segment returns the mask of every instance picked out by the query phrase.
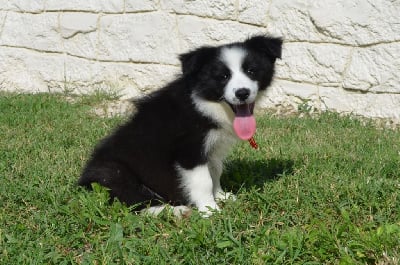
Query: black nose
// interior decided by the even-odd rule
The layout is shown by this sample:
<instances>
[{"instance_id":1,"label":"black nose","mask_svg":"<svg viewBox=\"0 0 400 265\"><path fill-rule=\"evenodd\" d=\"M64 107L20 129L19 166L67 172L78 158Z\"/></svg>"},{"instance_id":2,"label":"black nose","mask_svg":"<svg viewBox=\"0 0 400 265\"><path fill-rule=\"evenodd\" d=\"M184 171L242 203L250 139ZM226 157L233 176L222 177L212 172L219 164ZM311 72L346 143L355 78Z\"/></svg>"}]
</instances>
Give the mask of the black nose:
<instances>
[{"instance_id":1,"label":"black nose","mask_svg":"<svg viewBox=\"0 0 400 265\"><path fill-rule=\"evenodd\" d=\"M240 100L242 101L246 100L249 96L250 94L250 90L245 88L241 88L239 89L235 92L235 96Z\"/></svg>"}]
</instances>

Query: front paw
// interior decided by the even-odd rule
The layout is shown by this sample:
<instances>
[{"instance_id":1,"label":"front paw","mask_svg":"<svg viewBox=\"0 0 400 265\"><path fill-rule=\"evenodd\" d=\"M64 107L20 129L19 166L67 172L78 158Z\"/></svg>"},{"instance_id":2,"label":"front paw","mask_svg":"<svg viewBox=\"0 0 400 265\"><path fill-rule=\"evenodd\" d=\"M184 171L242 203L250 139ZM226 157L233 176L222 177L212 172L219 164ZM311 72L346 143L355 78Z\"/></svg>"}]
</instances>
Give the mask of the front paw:
<instances>
[{"instance_id":1,"label":"front paw","mask_svg":"<svg viewBox=\"0 0 400 265\"><path fill-rule=\"evenodd\" d=\"M236 201L237 198L233 193L229 192L220 191L216 193L215 199L223 202L224 201L229 200Z\"/></svg>"}]
</instances>

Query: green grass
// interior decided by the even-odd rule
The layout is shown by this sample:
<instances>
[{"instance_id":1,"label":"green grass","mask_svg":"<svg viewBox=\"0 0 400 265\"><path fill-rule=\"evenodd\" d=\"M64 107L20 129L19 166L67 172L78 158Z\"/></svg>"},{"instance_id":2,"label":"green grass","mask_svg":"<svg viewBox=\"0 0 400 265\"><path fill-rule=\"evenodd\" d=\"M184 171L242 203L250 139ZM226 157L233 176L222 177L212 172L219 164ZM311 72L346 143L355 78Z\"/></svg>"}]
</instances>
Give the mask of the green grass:
<instances>
[{"instance_id":1,"label":"green grass","mask_svg":"<svg viewBox=\"0 0 400 265\"><path fill-rule=\"evenodd\" d=\"M274 117L266 114L259 117L256 137L260 150L254 150L245 142L236 148L229 158L222 185L237 192L239 200L225 203L222 212L204 220L195 212L187 219L177 219L167 213L155 218L130 213L129 209L117 202L111 205L107 204L107 193L98 186L93 193L77 187L75 182L94 144L121 122L123 118L99 118L90 113L90 109L101 97L86 97L69 104L60 95L19 95L1 93L0 98L0 264L398 264L400 255L400 131L375 128L372 123L364 125L356 119L325 113L317 117Z\"/></svg>"}]
</instances>

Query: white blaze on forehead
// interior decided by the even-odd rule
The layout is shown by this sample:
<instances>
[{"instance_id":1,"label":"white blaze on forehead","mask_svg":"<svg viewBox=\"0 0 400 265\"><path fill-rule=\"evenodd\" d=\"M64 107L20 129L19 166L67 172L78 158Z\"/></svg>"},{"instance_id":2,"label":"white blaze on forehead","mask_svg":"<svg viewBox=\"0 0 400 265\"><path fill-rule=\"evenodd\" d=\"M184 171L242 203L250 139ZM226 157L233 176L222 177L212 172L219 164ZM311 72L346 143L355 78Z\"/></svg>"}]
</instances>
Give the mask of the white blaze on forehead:
<instances>
[{"instance_id":1,"label":"white blaze on forehead","mask_svg":"<svg viewBox=\"0 0 400 265\"><path fill-rule=\"evenodd\" d=\"M243 88L249 89L250 93L249 97L246 101L249 103L254 102L257 95L258 89L258 85L257 81L251 80L243 71L242 65L247 55L247 51L243 48L233 46L235 47L226 47L221 50L220 58L223 63L228 67L231 73L231 77L224 90L224 97L229 103L234 104L239 104L240 100L236 97L235 93L238 89Z\"/></svg>"},{"instance_id":2,"label":"white blaze on forehead","mask_svg":"<svg viewBox=\"0 0 400 265\"><path fill-rule=\"evenodd\" d=\"M242 48L236 47L231 47L229 48L227 47L222 49L221 54L221 59L231 71L233 73L237 72L242 71L242 66L244 59L246 55L246 51Z\"/></svg>"}]
</instances>

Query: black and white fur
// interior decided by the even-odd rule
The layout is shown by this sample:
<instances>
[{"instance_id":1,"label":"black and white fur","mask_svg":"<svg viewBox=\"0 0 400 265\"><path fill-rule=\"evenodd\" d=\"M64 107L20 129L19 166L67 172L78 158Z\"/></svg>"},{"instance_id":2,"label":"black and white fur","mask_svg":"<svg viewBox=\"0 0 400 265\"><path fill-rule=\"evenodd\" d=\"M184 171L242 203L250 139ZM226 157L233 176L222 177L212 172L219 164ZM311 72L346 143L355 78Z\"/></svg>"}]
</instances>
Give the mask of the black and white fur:
<instances>
[{"instance_id":1,"label":"black and white fur","mask_svg":"<svg viewBox=\"0 0 400 265\"><path fill-rule=\"evenodd\" d=\"M244 41L216 47L202 47L181 55L182 73L178 78L159 90L137 101L137 111L130 121L116 129L114 133L107 137L96 147L79 180L79 184L90 188L92 182L96 182L110 189L111 198L117 198L128 205L140 204L138 207L152 206L147 211L157 214L163 209L162 203L168 203L175 206L181 205L194 206L206 215L210 215L212 210L219 210L218 200L231 196L223 191L220 184L220 178L223 168L223 161L231 148L238 139L232 128L235 106L241 104L248 104L254 106L254 103L270 84L273 76L275 59L281 56L282 39L259 35ZM184 206L175 209L186 209Z\"/></svg>"}]
</instances>

